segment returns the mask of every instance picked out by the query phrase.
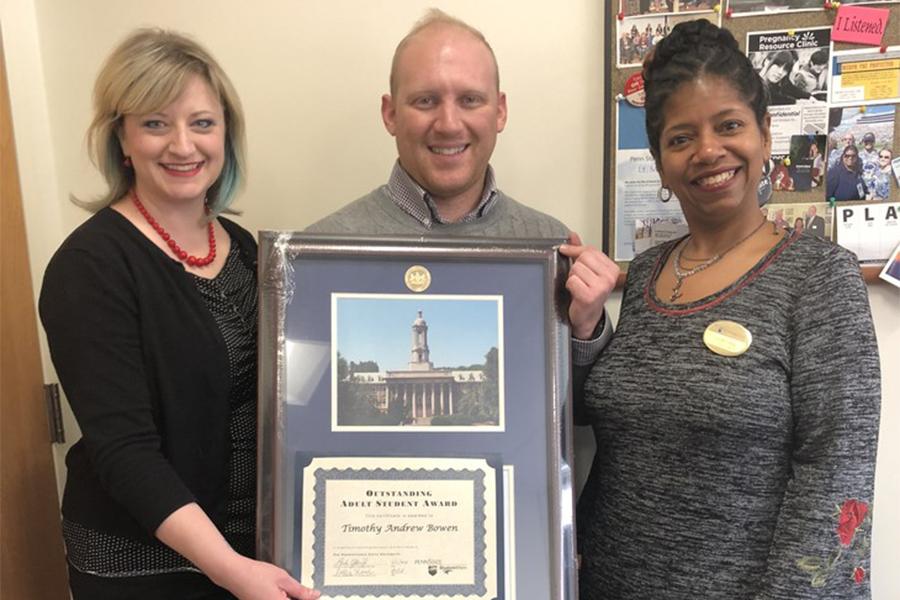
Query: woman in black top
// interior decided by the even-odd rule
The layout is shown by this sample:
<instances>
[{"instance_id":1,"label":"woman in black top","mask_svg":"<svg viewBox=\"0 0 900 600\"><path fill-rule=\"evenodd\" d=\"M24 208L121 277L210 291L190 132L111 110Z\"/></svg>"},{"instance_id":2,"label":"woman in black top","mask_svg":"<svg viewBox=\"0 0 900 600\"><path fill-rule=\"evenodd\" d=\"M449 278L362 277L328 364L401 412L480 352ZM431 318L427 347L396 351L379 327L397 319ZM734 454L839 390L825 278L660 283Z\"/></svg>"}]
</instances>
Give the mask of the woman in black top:
<instances>
[{"instance_id":1,"label":"woman in black top","mask_svg":"<svg viewBox=\"0 0 900 600\"><path fill-rule=\"evenodd\" d=\"M867 188L862 175L862 167L857 146L851 144L844 148L841 155L839 164L829 169L826 178L826 198L842 201L847 200L861 200L865 198Z\"/></svg>"},{"instance_id":2,"label":"woman in black top","mask_svg":"<svg viewBox=\"0 0 900 600\"><path fill-rule=\"evenodd\" d=\"M256 303L255 241L247 231L218 215L228 206L243 176L243 118L237 95L224 72L203 48L181 35L157 30L138 30L123 41L108 59L95 82L94 119L87 135L93 158L109 184L109 193L92 207L99 210L66 239L47 267L39 308L56 369L84 436L67 454L68 473L62 508L71 586L75 600L174 598L313 599L319 594L303 587L282 569L252 559L255 521Z\"/></svg>"}]
</instances>

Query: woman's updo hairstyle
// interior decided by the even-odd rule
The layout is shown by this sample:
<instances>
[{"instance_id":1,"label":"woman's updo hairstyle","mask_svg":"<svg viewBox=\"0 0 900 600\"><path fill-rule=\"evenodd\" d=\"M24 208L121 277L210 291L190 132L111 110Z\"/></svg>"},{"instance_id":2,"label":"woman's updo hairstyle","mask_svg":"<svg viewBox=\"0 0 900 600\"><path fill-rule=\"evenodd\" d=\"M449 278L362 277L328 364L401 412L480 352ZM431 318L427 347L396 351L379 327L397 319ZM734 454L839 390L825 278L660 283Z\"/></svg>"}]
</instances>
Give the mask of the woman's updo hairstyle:
<instances>
[{"instance_id":1,"label":"woman's updo hairstyle","mask_svg":"<svg viewBox=\"0 0 900 600\"><path fill-rule=\"evenodd\" d=\"M698 19L677 24L655 47L644 62L642 75L645 83L645 121L651 152L657 160L660 155L660 138L664 115L663 111L666 101L682 84L693 81L703 75L721 77L730 83L754 114L758 124L762 127L768 104L768 96L765 86L753 67L748 57L740 51L736 40L728 30L720 28L704 19Z\"/></svg>"}]
</instances>

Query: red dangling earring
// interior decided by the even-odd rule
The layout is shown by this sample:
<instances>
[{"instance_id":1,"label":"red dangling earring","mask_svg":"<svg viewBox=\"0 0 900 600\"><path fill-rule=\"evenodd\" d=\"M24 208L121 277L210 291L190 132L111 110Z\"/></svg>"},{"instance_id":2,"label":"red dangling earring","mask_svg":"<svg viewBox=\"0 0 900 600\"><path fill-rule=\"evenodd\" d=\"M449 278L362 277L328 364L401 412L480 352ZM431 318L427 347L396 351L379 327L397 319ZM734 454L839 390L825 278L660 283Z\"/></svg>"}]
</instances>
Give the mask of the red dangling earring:
<instances>
[{"instance_id":1,"label":"red dangling earring","mask_svg":"<svg viewBox=\"0 0 900 600\"><path fill-rule=\"evenodd\" d=\"M132 162L130 158L131 157L126 156L123 161L123 165L127 168L131 168L132 166Z\"/></svg>"}]
</instances>

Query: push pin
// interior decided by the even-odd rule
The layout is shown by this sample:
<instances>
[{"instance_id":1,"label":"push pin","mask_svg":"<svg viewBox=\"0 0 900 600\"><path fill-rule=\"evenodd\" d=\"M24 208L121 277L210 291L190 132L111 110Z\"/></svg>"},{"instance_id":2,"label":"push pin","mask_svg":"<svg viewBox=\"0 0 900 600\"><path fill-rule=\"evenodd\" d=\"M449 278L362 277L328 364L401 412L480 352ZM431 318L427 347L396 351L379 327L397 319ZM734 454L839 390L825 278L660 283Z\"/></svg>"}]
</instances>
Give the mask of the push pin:
<instances>
[{"instance_id":1,"label":"push pin","mask_svg":"<svg viewBox=\"0 0 900 600\"><path fill-rule=\"evenodd\" d=\"M624 20L624 11L620 11L617 15L617 19L621 21Z\"/></svg>"},{"instance_id":2,"label":"push pin","mask_svg":"<svg viewBox=\"0 0 900 600\"><path fill-rule=\"evenodd\" d=\"M789 157L785 157L782 162L785 166L790 166L791 162L790 158Z\"/></svg>"},{"instance_id":3,"label":"push pin","mask_svg":"<svg viewBox=\"0 0 900 600\"><path fill-rule=\"evenodd\" d=\"M879 51L880 53L885 54L887 51L887 45L884 45L884 44L880 47Z\"/></svg>"},{"instance_id":4,"label":"push pin","mask_svg":"<svg viewBox=\"0 0 900 600\"><path fill-rule=\"evenodd\" d=\"M824 3L824 9L827 10L833 9L832 8L832 2L831 2L828 0L826 0Z\"/></svg>"},{"instance_id":5,"label":"push pin","mask_svg":"<svg viewBox=\"0 0 900 600\"><path fill-rule=\"evenodd\" d=\"M725 14L726 18L731 18L733 14L733 8L730 6L726 9Z\"/></svg>"},{"instance_id":6,"label":"push pin","mask_svg":"<svg viewBox=\"0 0 900 600\"><path fill-rule=\"evenodd\" d=\"M859 111L861 114L866 112L866 107L865 105L861 105L859 108Z\"/></svg>"},{"instance_id":7,"label":"push pin","mask_svg":"<svg viewBox=\"0 0 900 600\"><path fill-rule=\"evenodd\" d=\"M793 37L795 37L795 33L796 33L794 29L789 29L787 32L788 36Z\"/></svg>"},{"instance_id":8,"label":"push pin","mask_svg":"<svg viewBox=\"0 0 900 600\"><path fill-rule=\"evenodd\" d=\"M716 13L720 13L721 11L721 4L717 4L715 5L714 5L713 9Z\"/></svg>"},{"instance_id":9,"label":"push pin","mask_svg":"<svg viewBox=\"0 0 900 600\"><path fill-rule=\"evenodd\" d=\"M829 206L833 209L836 205L836 198L833 196L828 199Z\"/></svg>"}]
</instances>

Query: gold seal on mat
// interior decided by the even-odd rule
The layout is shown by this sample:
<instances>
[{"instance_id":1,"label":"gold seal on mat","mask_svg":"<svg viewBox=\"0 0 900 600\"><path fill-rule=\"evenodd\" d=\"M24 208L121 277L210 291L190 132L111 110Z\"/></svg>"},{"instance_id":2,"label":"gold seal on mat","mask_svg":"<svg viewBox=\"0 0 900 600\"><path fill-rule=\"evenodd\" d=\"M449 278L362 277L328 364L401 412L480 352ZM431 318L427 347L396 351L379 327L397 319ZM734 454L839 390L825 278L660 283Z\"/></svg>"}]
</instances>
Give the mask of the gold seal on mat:
<instances>
[{"instance_id":1,"label":"gold seal on mat","mask_svg":"<svg viewBox=\"0 0 900 600\"><path fill-rule=\"evenodd\" d=\"M752 334L744 326L732 321L722 320L711 323L706 329L703 336L704 343L711 351L722 356L731 357L739 356L748 350L752 343Z\"/></svg>"},{"instance_id":2,"label":"gold seal on mat","mask_svg":"<svg viewBox=\"0 0 900 600\"><path fill-rule=\"evenodd\" d=\"M409 290L416 292L423 292L429 288L431 281L431 275L426 267L419 265L415 265L406 270L404 277L404 281Z\"/></svg>"}]
</instances>

